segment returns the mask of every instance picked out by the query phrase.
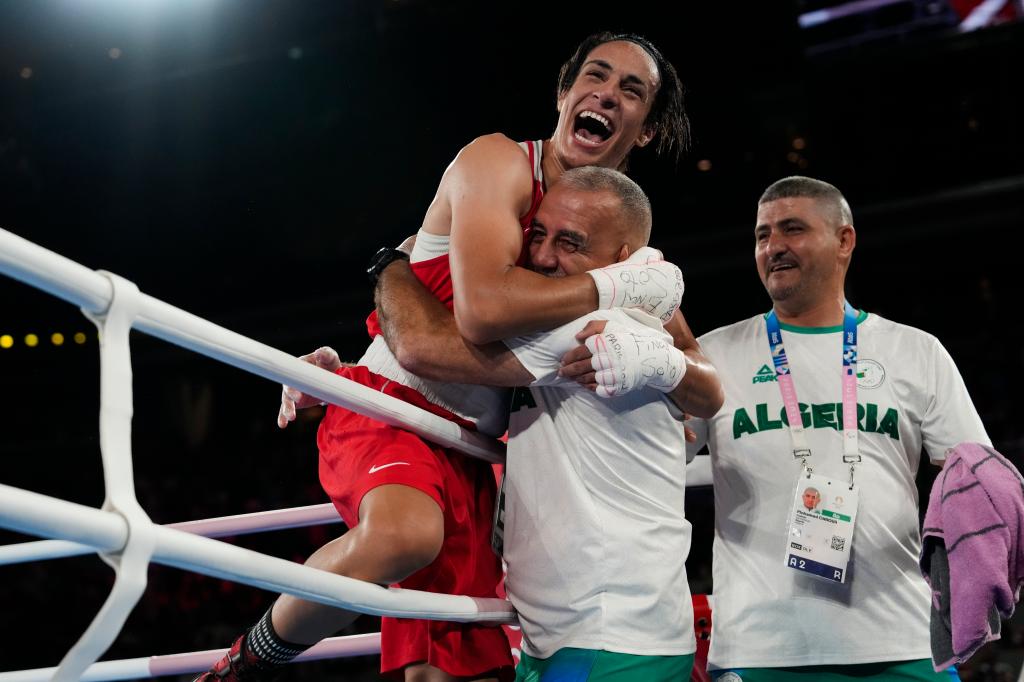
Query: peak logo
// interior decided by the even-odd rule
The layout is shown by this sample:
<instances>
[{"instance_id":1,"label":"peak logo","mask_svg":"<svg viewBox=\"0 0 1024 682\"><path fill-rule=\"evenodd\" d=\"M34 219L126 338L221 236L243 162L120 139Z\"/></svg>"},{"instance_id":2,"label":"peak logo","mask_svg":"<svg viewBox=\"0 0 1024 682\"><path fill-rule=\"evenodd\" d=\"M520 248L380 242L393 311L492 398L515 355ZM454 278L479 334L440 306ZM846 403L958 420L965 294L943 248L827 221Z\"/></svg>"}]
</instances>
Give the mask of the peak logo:
<instances>
[{"instance_id":1,"label":"peak logo","mask_svg":"<svg viewBox=\"0 0 1024 682\"><path fill-rule=\"evenodd\" d=\"M752 379L752 383L755 384L773 382L777 382L775 371L765 363L755 374Z\"/></svg>"}]
</instances>

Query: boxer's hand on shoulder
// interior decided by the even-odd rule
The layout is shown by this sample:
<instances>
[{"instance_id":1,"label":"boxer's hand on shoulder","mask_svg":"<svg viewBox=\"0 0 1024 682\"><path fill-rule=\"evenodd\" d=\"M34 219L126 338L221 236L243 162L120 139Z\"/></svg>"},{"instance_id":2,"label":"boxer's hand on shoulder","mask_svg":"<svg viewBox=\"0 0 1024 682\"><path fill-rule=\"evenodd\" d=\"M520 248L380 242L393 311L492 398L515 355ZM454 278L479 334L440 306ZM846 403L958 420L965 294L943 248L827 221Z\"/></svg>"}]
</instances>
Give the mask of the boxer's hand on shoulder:
<instances>
[{"instance_id":1,"label":"boxer's hand on shoulder","mask_svg":"<svg viewBox=\"0 0 1024 682\"><path fill-rule=\"evenodd\" d=\"M641 309L657 317L663 322L667 322L679 307L684 289L682 273L677 266L664 260L661 252L650 247L642 247L625 261L587 272L594 280L598 293L600 310L620 307Z\"/></svg>"},{"instance_id":2,"label":"boxer's hand on shoulder","mask_svg":"<svg viewBox=\"0 0 1024 682\"><path fill-rule=\"evenodd\" d=\"M286 428L289 422L296 420L296 409L303 409L320 404L320 400L284 384L282 388L281 403L277 420L279 428ZM342 364L338 355L332 348L324 346L313 352L299 357L298 359L326 370L333 372L340 368Z\"/></svg>"},{"instance_id":3,"label":"boxer's hand on shoulder","mask_svg":"<svg viewBox=\"0 0 1024 682\"><path fill-rule=\"evenodd\" d=\"M623 395L635 390L648 387L667 393L672 391L680 382L686 371L686 355L674 347L670 339L655 330L632 329L616 322L608 322L601 333L592 334L585 339L585 344L592 354L591 362L597 394L605 398Z\"/></svg>"}]
</instances>

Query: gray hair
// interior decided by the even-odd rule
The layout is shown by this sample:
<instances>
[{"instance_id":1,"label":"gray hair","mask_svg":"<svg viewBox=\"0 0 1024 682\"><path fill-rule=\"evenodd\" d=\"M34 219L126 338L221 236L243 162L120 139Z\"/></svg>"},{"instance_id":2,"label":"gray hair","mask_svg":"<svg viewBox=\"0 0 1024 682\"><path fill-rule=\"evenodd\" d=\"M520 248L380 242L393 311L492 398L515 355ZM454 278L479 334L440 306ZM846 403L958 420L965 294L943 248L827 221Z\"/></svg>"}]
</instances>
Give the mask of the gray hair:
<instances>
[{"instance_id":1,"label":"gray hair","mask_svg":"<svg viewBox=\"0 0 1024 682\"><path fill-rule=\"evenodd\" d=\"M847 201L840 191L832 184L819 180L802 176L790 176L777 181L767 188L758 201L758 205L785 198L811 198L827 205L831 212L837 228L841 225L853 225L852 211Z\"/></svg>"},{"instance_id":2,"label":"gray hair","mask_svg":"<svg viewBox=\"0 0 1024 682\"><path fill-rule=\"evenodd\" d=\"M563 173L558 182L574 189L590 192L610 192L619 200L621 213L627 222L626 228L635 232L645 246L648 243L651 231L652 213L650 201L638 184L622 173L613 169L595 166L585 166L571 169Z\"/></svg>"}]
</instances>

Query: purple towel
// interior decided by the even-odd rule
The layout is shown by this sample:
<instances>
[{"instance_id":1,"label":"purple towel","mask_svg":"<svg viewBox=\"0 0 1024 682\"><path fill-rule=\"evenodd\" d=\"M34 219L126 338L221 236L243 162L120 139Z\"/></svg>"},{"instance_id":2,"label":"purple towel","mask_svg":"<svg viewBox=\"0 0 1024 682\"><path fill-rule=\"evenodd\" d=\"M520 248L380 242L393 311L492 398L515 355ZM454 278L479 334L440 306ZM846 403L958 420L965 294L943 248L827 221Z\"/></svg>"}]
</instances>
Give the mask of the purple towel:
<instances>
[{"instance_id":1,"label":"purple towel","mask_svg":"<svg viewBox=\"0 0 1024 682\"><path fill-rule=\"evenodd\" d=\"M962 443L949 452L945 466L932 487L924 523L920 567L933 592L931 621L933 665L937 671L956 663L963 663L984 644L1000 637L1000 618L1008 618L1012 615L1024 578L1024 482L1016 468L993 448L975 443Z\"/></svg>"}]
</instances>

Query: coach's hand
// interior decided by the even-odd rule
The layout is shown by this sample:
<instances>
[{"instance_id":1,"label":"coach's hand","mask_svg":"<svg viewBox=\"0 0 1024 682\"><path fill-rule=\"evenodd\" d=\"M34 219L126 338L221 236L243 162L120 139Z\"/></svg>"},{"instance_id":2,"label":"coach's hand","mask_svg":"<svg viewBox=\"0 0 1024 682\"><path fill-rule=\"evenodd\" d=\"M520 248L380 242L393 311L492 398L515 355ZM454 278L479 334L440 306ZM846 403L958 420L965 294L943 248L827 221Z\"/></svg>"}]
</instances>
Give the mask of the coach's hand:
<instances>
[{"instance_id":1,"label":"coach's hand","mask_svg":"<svg viewBox=\"0 0 1024 682\"><path fill-rule=\"evenodd\" d=\"M281 403L277 420L279 428L286 428L289 422L295 421L297 409L303 409L320 404L320 400L289 386L283 384L282 389ZM332 348L324 346L311 353L298 357L303 361L329 371L333 372L342 366L339 356Z\"/></svg>"},{"instance_id":2,"label":"coach's hand","mask_svg":"<svg viewBox=\"0 0 1024 682\"><path fill-rule=\"evenodd\" d=\"M607 320L592 320L576 335L576 339L580 344L566 353L561 360L561 366L558 372L559 376L573 380L592 391L596 390L595 372L592 361L593 354L584 342L591 335L603 333Z\"/></svg>"}]
</instances>

